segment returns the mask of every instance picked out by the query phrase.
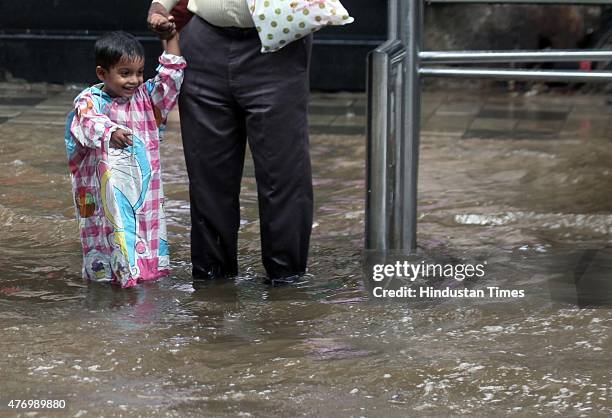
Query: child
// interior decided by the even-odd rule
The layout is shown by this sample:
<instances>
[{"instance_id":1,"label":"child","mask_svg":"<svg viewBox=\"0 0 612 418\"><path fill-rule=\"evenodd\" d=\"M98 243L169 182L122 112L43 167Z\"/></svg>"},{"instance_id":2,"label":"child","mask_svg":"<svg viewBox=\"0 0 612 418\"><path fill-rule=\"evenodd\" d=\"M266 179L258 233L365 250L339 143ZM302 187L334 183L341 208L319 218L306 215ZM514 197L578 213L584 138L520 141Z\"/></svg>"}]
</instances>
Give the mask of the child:
<instances>
[{"instance_id":1,"label":"child","mask_svg":"<svg viewBox=\"0 0 612 418\"><path fill-rule=\"evenodd\" d=\"M101 83L84 90L75 99L73 112L69 115L65 139L83 250L83 277L94 281L120 284L124 288L133 286L142 281L153 280L169 274L169 255L163 206L164 198L160 172L159 146L162 123L177 101L186 63L179 50L178 33L166 41L165 51L159 59L158 75L143 83L144 49L135 37L124 32L112 32L98 39L95 45L96 73Z\"/></svg>"}]
</instances>

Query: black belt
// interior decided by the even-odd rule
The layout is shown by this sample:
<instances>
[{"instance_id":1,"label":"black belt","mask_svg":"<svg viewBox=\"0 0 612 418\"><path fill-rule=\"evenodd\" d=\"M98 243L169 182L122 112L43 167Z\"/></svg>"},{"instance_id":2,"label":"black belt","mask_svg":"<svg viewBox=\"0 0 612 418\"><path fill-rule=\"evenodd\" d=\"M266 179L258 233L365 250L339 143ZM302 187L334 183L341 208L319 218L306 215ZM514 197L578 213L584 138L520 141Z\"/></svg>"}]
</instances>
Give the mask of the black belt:
<instances>
[{"instance_id":1,"label":"black belt","mask_svg":"<svg viewBox=\"0 0 612 418\"><path fill-rule=\"evenodd\" d=\"M241 27L224 27L216 26L210 23L203 19L198 16L198 18L213 30L221 34L229 37L238 38L253 38L258 37L258 30L254 27L243 28Z\"/></svg>"}]
</instances>

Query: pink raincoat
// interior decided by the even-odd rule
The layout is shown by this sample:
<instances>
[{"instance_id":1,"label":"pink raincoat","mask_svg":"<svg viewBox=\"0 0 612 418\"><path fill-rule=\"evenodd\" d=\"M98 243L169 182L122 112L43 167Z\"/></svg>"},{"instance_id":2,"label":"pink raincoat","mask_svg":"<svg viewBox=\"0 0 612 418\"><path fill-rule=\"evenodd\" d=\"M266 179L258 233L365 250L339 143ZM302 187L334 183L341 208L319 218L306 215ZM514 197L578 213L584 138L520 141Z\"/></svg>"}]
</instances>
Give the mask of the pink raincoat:
<instances>
[{"instance_id":1,"label":"pink raincoat","mask_svg":"<svg viewBox=\"0 0 612 418\"><path fill-rule=\"evenodd\" d=\"M160 64L156 77L142 84L131 98L112 98L98 85L86 89L78 95L74 102L74 111L69 115L65 139L69 162L73 191L83 250L83 277L94 281L116 283L130 288L140 281L153 280L170 273L169 255L164 210L164 197L160 169L159 144L162 125L177 100L183 78L185 59L165 52L159 59ZM110 148L109 143L112 133L118 129L130 130L133 145L123 149Z\"/></svg>"}]
</instances>

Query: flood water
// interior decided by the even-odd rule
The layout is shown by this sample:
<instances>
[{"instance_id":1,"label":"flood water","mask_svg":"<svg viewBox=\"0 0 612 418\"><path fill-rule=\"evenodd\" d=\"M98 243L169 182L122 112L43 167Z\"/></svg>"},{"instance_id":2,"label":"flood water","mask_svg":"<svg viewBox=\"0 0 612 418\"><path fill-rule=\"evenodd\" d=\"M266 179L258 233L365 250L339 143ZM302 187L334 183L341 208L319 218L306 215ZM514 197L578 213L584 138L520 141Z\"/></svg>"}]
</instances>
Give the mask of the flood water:
<instances>
[{"instance_id":1,"label":"flood water","mask_svg":"<svg viewBox=\"0 0 612 418\"><path fill-rule=\"evenodd\" d=\"M480 416L610 416L612 352L609 300L612 272L612 135L608 135L605 98L556 96L528 99L499 96L430 93L426 95L419 184L419 244L423 254L445 254L457 260L487 259L489 283L523 287L526 298L383 303L369 299L362 280L364 216L365 135L314 134L311 138L315 191L315 216L308 278L294 287L272 288L262 283L255 185L252 164L247 158L241 198L240 265L243 273L234 281L213 282L194 289L190 278L188 189L178 128L171 124L161 150L174 275L161 281L126 290L83 282L80 276L81 255L63 144L63 121L72 93L56 93L0 125L0 370L0 414L17 414L6 406L11 399L64 399L68 407L57 414L75 416L315 416L329 417ZM529 113L571 106L556 136L542 136L537 121L508 138L470 136L437 123L473 124L478 115L465 110L475 105L489 105L503 112L526 108ZM320 110L350 100L363 104L363 96L318 96L312 98ZM39 411L30 416L49 416L55 412ZM13 109L8 103L0 108L7 114Z\"/></svg>"}]
</instances>

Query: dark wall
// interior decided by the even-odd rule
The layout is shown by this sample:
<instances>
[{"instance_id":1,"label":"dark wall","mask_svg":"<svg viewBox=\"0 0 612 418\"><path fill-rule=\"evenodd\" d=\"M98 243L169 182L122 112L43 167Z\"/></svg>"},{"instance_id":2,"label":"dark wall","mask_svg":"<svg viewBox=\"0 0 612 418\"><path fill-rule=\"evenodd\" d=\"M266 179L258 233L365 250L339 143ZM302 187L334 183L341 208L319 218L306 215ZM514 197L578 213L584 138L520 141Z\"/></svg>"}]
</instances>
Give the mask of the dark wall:
<instances>
[{"instance_id":1,"label":"dark wall","mask_svg":"<svg viewBox=\"0 0 612 418\"><path fill-rule=\"evenodd\" d=\"M147 51L147 76L152 74L160 50L159 42L147 31L145 22L149 1L121 0L28 0L14 1L0 0L0 74L6 69L15 77L33 81L45 81L55 83L94 83L92 47L95 38L105 31L122 29L140 36ZM441 4L428 4L425 15L424 48L430 50L575 48L594 46L601 31L600 7L535 5ZM311 84L314 89L363 91L365 87L365 56L386 38L387 0L341 0L356 21L348 26L327 28L315 34L311 72Z\"/></svg>"},{"instance_id":2,"label":"dark wall","mask_svg":"<svg viewBox=\"0 0 612 418\"><path fill-rule=\"evenodd\" d=\"M0 2L0 69L8 71L15 77L35 82L68 83L89 83L94 81L92 48L95 37L106 31L119 29L129 31L140 37L147 51L147 73L152 75L157 56L161 50L158 41L148 33L145 22L149 1L119 0L96 0L92 1L72 0L22 0ZM311 84L314 89L329 90L363 90L365 86L365 61L367 53L386 38L386 0L343 0L343 4L355 19L353 24L342 27L326 28L315 35L311 76Z\"/></svg>"},{"instance_id":3,"label":"dark wall","mask_svg":"<svg viewBox=\"0 0 612 418\"><path fill-rule=\"evenodd\" d=\"M144 24L148 5L146 0L139 1L129 0L90 0L86 1L72 0L22 0L20 1L3 1L0 5L0 27L10 29L77 30L86 30L103 31L111 29L122 29L128 31L138 31L147 30Z\"/></svg>"},{"instance_id":4,"label":"dark wall","mask_svg":"<svg viewBox=\"0 0 612 418\"><path fill-rule=\"evenodd\" d=\"M585 37L597 31L600 25L601 7L562 5L527 5L450 4L427 7L425 15L425 28L424 45L425 49L449 50L527 49L541 49L545 48L566 49L574 49L582 46Z\"/></svg>"}]
</instances>

